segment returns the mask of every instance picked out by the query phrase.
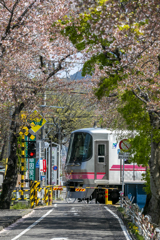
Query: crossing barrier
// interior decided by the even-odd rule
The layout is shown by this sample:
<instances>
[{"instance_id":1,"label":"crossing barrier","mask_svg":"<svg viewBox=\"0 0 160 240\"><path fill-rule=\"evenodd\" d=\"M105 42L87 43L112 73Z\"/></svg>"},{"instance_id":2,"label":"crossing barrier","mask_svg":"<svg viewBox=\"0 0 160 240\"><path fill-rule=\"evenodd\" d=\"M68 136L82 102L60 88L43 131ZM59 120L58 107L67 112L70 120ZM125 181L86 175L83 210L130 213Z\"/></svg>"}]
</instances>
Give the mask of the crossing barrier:
<instances>
[{"instance_id":1,"label":"crossing barrier","mask_svg":"<svg viewBox=\"0 0 160 240\"><path fill-rule=\"evenodd\" d=\"M53 198L53 191L61 191L66 188L68 189L70 188L75 189L75 192L84 192L88 189L101 189L105 190L105 204L112 204L112 201L109 201L108 198L108 189L104 187L88 187L82 188L84 187L66 186L61 186L55 185L57 186L50 185L42 187L41 186L40 181L30 181L30 188L28 189L22 189L24 190L18 189L18 188L13 191L13 196L11 200L14 201L26 200L30 201L30 204L31 208L34 208L34 206L38 206L41 203L47 205L47 206L52 204ZM22 195L22 190L23 192L23 198Z\"/></svg>"}]
</instances>

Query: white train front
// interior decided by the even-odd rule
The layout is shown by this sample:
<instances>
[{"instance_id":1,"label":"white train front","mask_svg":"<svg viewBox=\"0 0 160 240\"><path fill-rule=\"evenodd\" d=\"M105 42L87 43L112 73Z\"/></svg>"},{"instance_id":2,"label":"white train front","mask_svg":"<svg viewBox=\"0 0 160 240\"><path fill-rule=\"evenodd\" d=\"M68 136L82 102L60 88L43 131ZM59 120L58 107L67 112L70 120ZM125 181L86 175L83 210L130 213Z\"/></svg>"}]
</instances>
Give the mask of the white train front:
<instances>
[{"instance_id":1,"label":"white train front","mask_svg":"<svg viewBox=\"0 0 160 240\"><path fill-rule=\"evenodd\" d=\"M65 184L67 187L68 197L73 198L83 198L87 199L92 198L96 198L97 202L104 203L105 200L103 187L109 188L109 198L114 204L119 200L119 192L122 188L123 160L118 159L119 145L119 141L117 141L117 135L116 133L106 129L96 128L87 128L85 129L80 129L72 132L66 161L65 168L66 175L67 181ZM127 160L124 165L124 183L127 187L131 184L135 184L141 187L144 182L140 179L142 179L142 175L145 171L145 167L139 166L132 163L128 165ZM82 187L87 190L83 192L76 192L75 189L77 187Z\"/></svg>"}]
</instances>

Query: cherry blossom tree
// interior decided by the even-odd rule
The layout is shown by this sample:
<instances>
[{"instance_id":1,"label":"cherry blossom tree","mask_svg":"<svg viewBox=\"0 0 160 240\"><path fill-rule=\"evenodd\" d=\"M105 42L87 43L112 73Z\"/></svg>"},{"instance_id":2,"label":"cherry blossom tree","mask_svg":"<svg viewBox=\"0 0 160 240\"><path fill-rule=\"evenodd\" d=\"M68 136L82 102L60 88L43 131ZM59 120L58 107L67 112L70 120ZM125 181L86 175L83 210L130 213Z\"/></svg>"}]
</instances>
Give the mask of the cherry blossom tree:
<instances>
[{"instance_id":1,"label":"cherry blossom tree","mask_svg":"<svg viewBox=\"0 0 160 240\"><path fill-rule=\"evenodd\" d=\"M3 184L2 192L0 200L0 208L10 208L11 194L16 184L17 176L17 138L19 135L19 130L24 124L20 117L23 110L29 114L33 110L37 108L37 105L42 103L42 95L44 92L47 85L47 89L54 80L54 88L61 90L60 80L56 76L57 72L63 69L63 63L66 58L76 52L75 48L54 29L52 27L52 40L50 32L51 23L72 11L69 8L69 2L65 0L61 0L57 1L53 0L0 0L0 85L0 111L1 123L0 138L2 151L6 143L6 138L10 136L10 154L8 160L8 169Z\"/></svg>"},{"instance_id":2,"label":"cherry blossom tree","mask_svg":"<svg viewBox=\"0 0 160 240\"><path fill-rule=\"evenodd\" d=\"M150 188L152 194L147 211L152 217L153 222L160 223L159 205L160 201L160 149L160 137L159 133L160 125L160 94L159 90L160 80L160 46L159 42L160 32L160 8L159 1L155 0L137 0L133 1L105 0L95 0L73 1L74 9L74 13L58 21L57 26L61 28L61 32L78 50L82 52L87 60L83 68L83 74L95 75L95 83L98 82L98 88L95 92L99 99L105 96L104 99L113 97L120 99L128 92L128 97L133 95L132 102L135 98L141 102L142 109L149 120L148 130L150 135L150 146L151 148L149 164L150 172Z\"/></svg>"}]
</instances>

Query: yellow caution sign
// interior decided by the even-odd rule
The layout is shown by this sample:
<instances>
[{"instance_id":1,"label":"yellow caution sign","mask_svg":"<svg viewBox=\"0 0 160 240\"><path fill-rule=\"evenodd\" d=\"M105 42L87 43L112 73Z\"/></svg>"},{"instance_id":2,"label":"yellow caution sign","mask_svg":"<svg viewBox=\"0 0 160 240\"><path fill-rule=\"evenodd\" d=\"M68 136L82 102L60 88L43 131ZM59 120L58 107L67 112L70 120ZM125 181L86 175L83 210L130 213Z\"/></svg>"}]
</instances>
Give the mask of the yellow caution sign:
<instances>
[{"instance_id":1,"label":"yellow caution sign","mask_svg":"<svg viewBox=\"0 0 160 240\"><path fill-rule=\"evenodd\" d=\"M30 133L34 135L41 127L43 127L46 122L46 120L35 110L29 117L29 119L27 120L30 124L31 128L29 131L30 131Z\"/></svg>"},{"instance_id":2,"label":"yellow caution sign","mask_svg":"<svg viewBox=\"0 0 160 240\"><path fill-rule=\"evenodd\" d=\"M84 192L85 190L85 188L75 188L75 191L78 192Z\"/></svg>"}]
</instances>

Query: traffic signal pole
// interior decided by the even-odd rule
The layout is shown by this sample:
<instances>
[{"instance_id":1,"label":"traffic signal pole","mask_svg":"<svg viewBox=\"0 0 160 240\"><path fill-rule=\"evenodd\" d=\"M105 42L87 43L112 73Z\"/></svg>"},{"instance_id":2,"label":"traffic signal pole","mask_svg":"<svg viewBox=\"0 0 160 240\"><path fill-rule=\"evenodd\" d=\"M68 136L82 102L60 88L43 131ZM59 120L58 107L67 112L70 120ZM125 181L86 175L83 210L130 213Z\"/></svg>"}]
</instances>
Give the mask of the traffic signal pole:
<instances>
[{"instance_id":1,"label":"traffic signal pole","mask_svg":"<svg viewBox=\"0 0 160 240\"><path fill-rule=\"evenodd\" d=\"M25 136L23 132L22 137L22 144L21 151L22 149L21 156L21 200L24 200L24 189L23 191L24 187L24 168L25 154Z\"/></svg>"}]
</instances>

